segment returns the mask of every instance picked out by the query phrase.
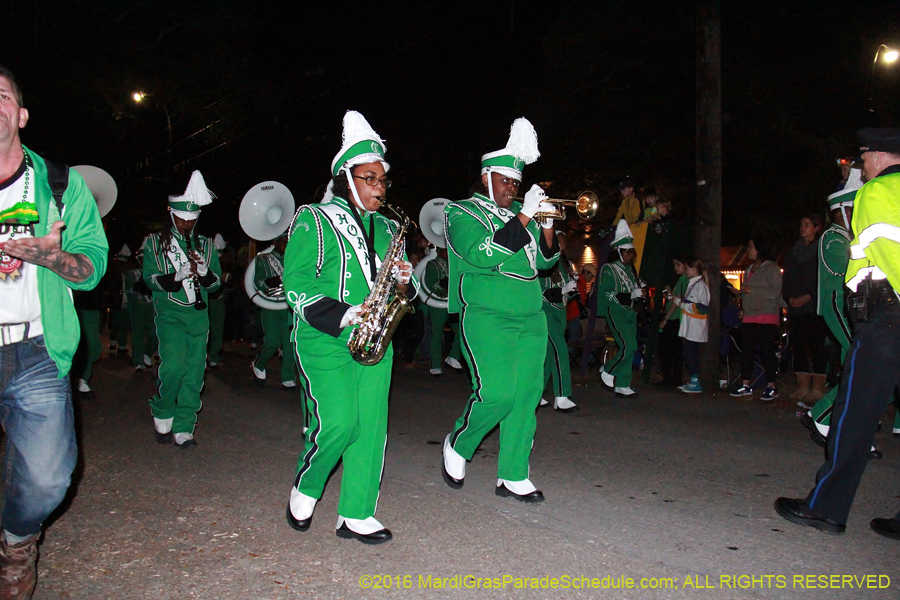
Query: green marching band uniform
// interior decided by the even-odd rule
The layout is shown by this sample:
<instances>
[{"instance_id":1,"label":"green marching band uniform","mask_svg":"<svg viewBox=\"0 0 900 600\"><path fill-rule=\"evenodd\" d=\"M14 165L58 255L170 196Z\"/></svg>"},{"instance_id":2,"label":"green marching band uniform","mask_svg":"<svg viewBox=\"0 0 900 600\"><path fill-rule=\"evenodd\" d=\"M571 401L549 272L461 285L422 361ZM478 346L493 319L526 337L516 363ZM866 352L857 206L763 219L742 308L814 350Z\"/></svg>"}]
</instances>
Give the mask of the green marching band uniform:
<instances>
[{"instance_id":1,"label":"green marching band uniform","mask_svg":"<svg viewBox=\"0 0 900 600\"><path fill-rule=\"evenodd\" d=\"M543 293L542 309L546 318L548 330L547 346L544 364L544 386L552 379L552 390L555 396L554 409L561 411L574 411L577 407L569 398L572 394L571 376L568 349L565 334L567 324L566 309L570 297L569 292L576 289L574 281L559 261L548 270L541 271L539 279Z\"/></svg>"},{"instance_id":2,"label":"green marching band uniform","mask_svg":"<svg viewBox=\"0 0 900 600\"><path fill-rule=\"evenodd\" d=\"M466 461L470 460L486 435L499 424L500 432L496 495L513 496L528 502L542 501L544 495L529 481L529 462L536 426L535 410L540 400L543 380L543 364L547 343L547 324L542 312L541 286L537 278L539 269L547 269L558 260L559 246L554 236L552 247L548 247L541 228L530 215L525 227L516 214L522 212L523 204L514 200L508 209L499 207L494 198L492 174L521 181L523 165L533 163L539 156L536 135L529 121L521 117L514 122L507 148L482 156L482 180L490 197L478 193L469 199L450 203L445 209L445 234L448 245L449 267L449 312L459 312L464 356L471 370L473 392L443 447L443 478L453 488L462 487Z\"/></svg>"},{"instance_id":3,"label":"green marching band uniform","mask_svg":"<svg viewBox=\"0 0 900 600\"><path fill-rule=\"evenodd\" d=\"M296 388L295 371L297 361L291 341L291 333L293 325L293 315L285 303L284 309L261 308L261 318L264 335L264 344L253 363L253 367L257 382L265 381L266 375L266 365L280 348L282 355L280 380L284 389ZM284 258L275 247L270 250L259 253L254 260L254 285L259 292L269 295L274 287L281 285L284 268Z\"/></svg>"},{"instance_id":4,"label":"green marching band uniform","mask_svg":"<svg viewBox=\"0 0 900 600\"><path fill-rule=\"evenodd\" d=\"M147 286L143 279L143 268L136 268L125 272L125 291L127 298L127 306L130 316L132 335L133 366L138 370L142 370L148 367L152 367L152 356L156 353L157 347L156 328L154 322L154 313L152 292ZM136 254L138 260L142 262L143 246Z\"/></svg>"},{"instance_id":5,"label":"green marching band uniform","mask_svg":"<svg viewBox=\"0 0 900 600\"><path fill-rule=\"evenodd\" d=\"M209 292L217 290L221 284L218 256L210 239L191 232L193 239L189 247L188 239L173 226L169 233L171 238L169 247L162 247L162 233L151 234L145 242L143 272L144 281L152 291L155 313L155 322L159 343L158 390L150 401L158 442L165 443L175 442L180 448L196 445L193 436L197 413L201 407L200 394L203 384L209 323L207 310L196 310L194 301L201 300L206 304ZM194 172L184 196L169 196L169 208L173 215L183 219L196 220L202 207L212 201L199 170ZM188 252L190 248L200 255L208 271L195 277L179 277L191 267Z\"/></svg>"},{"instance_id":6,"label":"green marching band uniform","mask_svg":"<svg viewBox=\"0 0 900 600\"><path fill-rule=\"evenodd\" d=\"M849 253L852 235L846 227L833 222L820 237L818 243L818 302L817 313L822 316L828 328L841 348L841 365L852 343L852 329L846 312L844 292L844 280L850 257ZM827 438L833 404L839 388L835 386L811 408L808 414L812 417L816 429L822 435L818 439L822 442ZM828 196L829 211L846 207L852 208L857 191L862 185L860 169L852 169L844 189Z\"/></svg>"},{"instance_id":7,"label":"green marching band uniform","mask_svg":"<svg viewBox=\"0 0 900 600\"><path fill-rule=\"evenodd\" d=\"M428 305L428 314L431 325L430 357L431 363L431 374L438 376L442 371L443 333L449 317L448 309ZM446 300L448 296L449 266L447 261L440 256L436 256L427 263L423 277L426 288L432 292L433 296L439 300ZM453 338L447 361L452 367L457 368L454 363L458 364L460 357L459 322L455 320L450 323Z\"/></svg>"},{"instance_id":8,"label":"green marching band uniform","mask_svg":"<svg viewBox=\"0 0 900 600\"><path fill-rule=\"evenodd\" d=\"M633 396L637 393L631 389L633 358L637 350L637 315L633 308L633 301L641 296L641 288L633 267L622 262L621 250L634 248L631 233L625 220L620 220L617 225L616 234L610 248L620 253L620 259L603 265L598 276L598 315L604 317L608 328L617 346L617 353L606 361L600 372L602 383L609 388L613 388L618 396Z\"/></svg>"},{"instance_id":9,"label":"green marching band uniform","mask_svg":"<svg viewBox=\"0 0 900 600\"><path fill-rule=\"evenodd\" d=\"M391 533L375 519L387 440L388 400L393 352L390 346L380 362L367 366L355 361L347 347L353 326L344 326L348 314L365 301L398 224L380 214L358 209L359 201L351 167L380 161L388 171L389 166L384 159L384 142L359 113L349 110L344 117L344 144L332 163L332 177L345 173L355 200L333 196L331 182L321 204L301 206L294 218L285 255L284 286L287 302L295 314L292 341L296 350L302 390L306 404L308 427L287 510L287 520L293 528L304 532L310 526L313 511L327 481L339 461L344 460L338 509L337 536L354 537L367 544L391 540ZM375 264L371 266L366 237L373 241ZM407 296L414 297L418 286L412 278Z\"/></svg>"},{"instance_id":10,"label":"green marching band uniform","mask_svg":"<svg viewBox=\"0 0 900 600\"><path fill-rule=\"evenodd\" d=\"M219 365L224 341L224 329L226 317L226 302L225 298L228 291L227 287L231 280L231 274L223 271L221 275L222 283L218 290L208 294L208 311L210 323L210 329L207 356L208 366L215 368ZM223 237L217 233L213 241L217 255L221 258L223 252L227 246Z\"/></svg>"}]
</instances>

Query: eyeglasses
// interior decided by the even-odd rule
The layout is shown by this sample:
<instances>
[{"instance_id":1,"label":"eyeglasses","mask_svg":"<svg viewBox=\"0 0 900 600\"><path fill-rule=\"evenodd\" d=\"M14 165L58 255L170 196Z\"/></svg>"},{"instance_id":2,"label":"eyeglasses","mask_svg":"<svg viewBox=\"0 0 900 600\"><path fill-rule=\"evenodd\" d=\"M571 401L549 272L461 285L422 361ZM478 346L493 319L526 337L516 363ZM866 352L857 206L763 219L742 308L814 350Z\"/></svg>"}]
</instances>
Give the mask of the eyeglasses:
<instances>
[{"instance_id":1,"label":"eyeglasses","mask_svg":"<svg viewBox=\"0 0 900 600\"><path fill-rule=\"evenodd\" d=\"M377 176L371 175L363 177L354 175L353 178L364 180L366 184L373 187L379 184L379 183L384 185L385 189L390 188L392 184L391 180L387 178L378 178Z\"/></svg>"}]
</instances>

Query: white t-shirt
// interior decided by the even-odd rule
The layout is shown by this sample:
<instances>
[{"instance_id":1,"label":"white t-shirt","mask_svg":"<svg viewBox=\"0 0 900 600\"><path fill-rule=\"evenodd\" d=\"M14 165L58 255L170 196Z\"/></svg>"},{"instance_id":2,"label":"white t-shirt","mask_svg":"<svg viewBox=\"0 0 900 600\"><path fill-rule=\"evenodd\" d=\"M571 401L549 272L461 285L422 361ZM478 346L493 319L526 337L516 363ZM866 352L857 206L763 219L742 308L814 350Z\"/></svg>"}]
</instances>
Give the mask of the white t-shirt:
<instances>
[{"instance_id":1,"label":"white t-shirt","mask_svg":"<svg viewBox=\"0 0 900 600\"><path fill-rule=\"evenodd\" d=\"M0 324L8 324L30 322L29 337L35 337L42 334L41 315L37 283L37 266L4 254L0 259ZM0 184L0 212L11 208L19 202L34 202L35 171L30 167ZM34 236L34 224L21 225L8 222L0 222L0 242L5 242L12 238L20 239ZM28 182L27 198L25 192L26 175Z\"/></svg>"}]
</instances>

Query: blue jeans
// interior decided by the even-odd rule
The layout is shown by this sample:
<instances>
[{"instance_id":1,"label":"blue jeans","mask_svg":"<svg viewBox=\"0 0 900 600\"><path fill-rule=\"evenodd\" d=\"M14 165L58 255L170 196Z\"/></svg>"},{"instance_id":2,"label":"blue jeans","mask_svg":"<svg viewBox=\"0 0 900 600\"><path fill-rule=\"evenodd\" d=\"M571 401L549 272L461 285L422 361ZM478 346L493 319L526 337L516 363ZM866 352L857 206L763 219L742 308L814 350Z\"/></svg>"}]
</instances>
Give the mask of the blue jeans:
<instances>
[{"instance_id":1,"label":"blue jeans","mask_svg":"<svg viewBox=\"0 0 900 600\"><path fill-rule=\"evenodd\" d=\"M43 522L65 497L77 459L72 399L68 376L60 378L58 369L47 353L42 335L20 342L0 347L0 422L7 436L4 465L6 501L0 522L3 529L17 536L23 537L39 533Z\"/></svg>"}]
</instances>

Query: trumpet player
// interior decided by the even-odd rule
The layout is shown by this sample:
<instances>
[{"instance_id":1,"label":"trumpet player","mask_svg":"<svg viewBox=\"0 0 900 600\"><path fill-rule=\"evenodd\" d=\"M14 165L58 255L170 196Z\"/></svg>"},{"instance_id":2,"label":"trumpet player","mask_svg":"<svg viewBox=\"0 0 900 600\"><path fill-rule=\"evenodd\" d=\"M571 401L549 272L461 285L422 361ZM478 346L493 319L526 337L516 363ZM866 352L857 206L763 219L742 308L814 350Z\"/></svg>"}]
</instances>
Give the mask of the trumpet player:
<instances>
[{"instance_id":1,"label":"trumpet player","mask_svg":"<svg viewBox=\"0 0 900 600\"><path fill-rule=\"evenodd\" d=\"M540 155L534 130L527 118L514 121L506 148L482 156L481 183L484 191L467 200L450 203L445 210L445 229L449 258L449 312L460 314L460 328L464 346L464 356L470 367L473 391L461 416L443 442L443 479L452 489L463 486L467 463L489 431L499 424L501 434L495 495L531 502L543 501L543 495L529 479L529 461L536 425L535 411L541 396L544 358L547 344L547 323L543 314L541 287L537 279L538 270L549 268L558 259L559 245L553 234L553 219L545 219L541 227L534 218L539 210L553 210L542 190L536 184L525 194L523 203L513 200L519 193L524 165L534 163Z\"/></svg>"},{"instance_id":2,"label":"trumpet player","mask_svg":"<svg viewBox=\"0 0 900 600\"><path fill-rule=\"evenodd\" d=\"M150 401L154 424L156 441L162 444L173 443L183 449L197 445L193 435L198 411L201 407L200 393L203 383L209 322L206 304L209 292L215 292L221 285L218 257L211 240L194 232L202 207L212 203L212 197L199 171L194 171L184 195L169 197L169 210L172 226L168 231L148 235L144 246L143 279L152 292L159 347L160 362L157 373L157 392Z\"/></svg>"},{"instance_id":3,"label":"trumpet player","mask_svg":"<svg viewBox=\"0 0 900 600\"><path fill-rule=\"evenodd\" d=\"M295 314L292 338L297 355L302 391L305 398L309 424L285 516L291 528L305 532L310 526L315 506L333 469L342 458L344 464L335 535L373 545L392 540L392 533L375 518L387 437L388 398L393 353L390 347L380 362L366 366L356 361L347 348L352 328L360 323L363 308L399 224L377 213L390 185L384 142L359 112L349 111L344 116L343 146L332 161L332 180L320 204L302 206L295 215L285 256L284 286L287 302ZM411 297L416 294L411 264L404 258L384 267L391 269L399 291Z\"/></svg>"},{"instance_id":4,"label":"trumpet player","mask_svg":"<svg viewBox=\"0 0 900 600\"><path fill-rule=\"evenodd\" d=\"M261 318L264 335L264 344L251 366L257 385L265 385L267 365L278 350L282 351L280 376L282 390L291 391L296 388L295 374L296 358L290 338L293 320L291 311L261 308ZM255 271L254 284L259 292L268 293L273 289L283 285L282 276L284 269L284 255L289 236L285 233L275 241L273 251L259 254L255 258Z\"/></svg>"}]
</instances>

